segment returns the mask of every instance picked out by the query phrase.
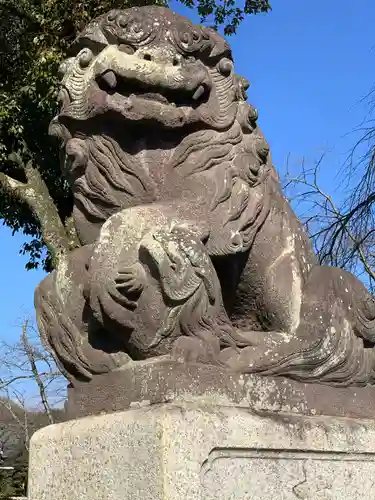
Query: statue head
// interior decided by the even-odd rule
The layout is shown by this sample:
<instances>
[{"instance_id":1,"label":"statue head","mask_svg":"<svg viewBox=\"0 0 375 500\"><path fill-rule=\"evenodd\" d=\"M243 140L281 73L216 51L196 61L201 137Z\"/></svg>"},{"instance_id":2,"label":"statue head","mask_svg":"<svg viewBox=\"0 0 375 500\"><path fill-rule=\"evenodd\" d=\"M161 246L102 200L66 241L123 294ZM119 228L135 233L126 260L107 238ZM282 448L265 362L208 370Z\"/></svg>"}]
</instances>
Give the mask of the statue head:
<instances>
[{"instance_id":1,"label":"statue head","mask_svg":"<svg viewBox=\"0 0 375 500\"><path fill-rule=\"evenodd\" d=\"M241 85L233 71L233 63L230 48L224 39L211 29L193 24L187 19L165 8L148 6L123 10L113 10L92 21L78 37L71 47L71 56L59 67L62 77L60 97L61 105L60 118L63 122L88 120L105 115L130 127L140 122L163 128L208 127L218 129L226 128L232 124L237 110L236 102Z\"/></svg>"},{"instance_id":2,"label":"statue head","mask_svg":"<svg viewBox=\"0 0 375 500\"><path fill-rule=\"evenodd\" d=\"M220 196L231 184L228 179L242 177L245 183L258 174L269 150L262 136L255 133L257 115L253 107L246 103L247 80L235 74L231 51L225 40L213 30L197 25L166 8L150 6L111 11L92 21L73 43L70 56L61 66L60 112L51 123L50 131L62 139L63 169L74 194L74 220L82 243L87 244L95 241L104 222L121 209L167 199L189 189L196 196ZM212 169L221 164L221 171L211 175L210 182L204 171ZM216 186L218 177L224 179L219 194ZM245 133L251 138L244 145ZM243 161L244 155L252 158ZM197 171L203 175L198 180Z\"/></svg>"}]
</instances>

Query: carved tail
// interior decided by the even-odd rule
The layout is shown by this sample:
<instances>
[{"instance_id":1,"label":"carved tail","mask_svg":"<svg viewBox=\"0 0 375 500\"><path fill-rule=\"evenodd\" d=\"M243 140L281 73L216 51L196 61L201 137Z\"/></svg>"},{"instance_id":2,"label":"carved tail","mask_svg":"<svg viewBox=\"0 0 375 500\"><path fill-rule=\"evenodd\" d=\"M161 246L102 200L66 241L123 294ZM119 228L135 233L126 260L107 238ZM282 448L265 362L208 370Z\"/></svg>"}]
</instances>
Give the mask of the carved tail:
<instances>
[{"instance_id":1,"label":"carved tail","mask_svg":"<svg viewBox=\"0 0 375 500\"><path fill-rule=\"evenodd\" d=\"M72 321L58 296L54 282L55 276L55 271L42 281L36 289L34 299L37 316L38 325L42 341L53 356L58 366L64 375L73 383L75 379L82 380L91 380L94 374L106 373L116 368L115 360L108 354L97 350L91 347L83 334Z\"/></svg>"}]
</instances>

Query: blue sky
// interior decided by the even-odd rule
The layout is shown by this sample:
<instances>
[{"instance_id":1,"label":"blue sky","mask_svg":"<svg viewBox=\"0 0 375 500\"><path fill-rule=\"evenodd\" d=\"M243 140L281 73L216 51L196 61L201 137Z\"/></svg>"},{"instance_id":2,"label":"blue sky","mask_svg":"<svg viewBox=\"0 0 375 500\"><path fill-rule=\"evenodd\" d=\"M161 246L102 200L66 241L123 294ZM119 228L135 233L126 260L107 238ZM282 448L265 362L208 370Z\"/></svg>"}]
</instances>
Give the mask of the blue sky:
<instances>
[{"instance_id":1,"label":"blue sky","mask_svg":"<svg viewBox=\"0 0 375 500\"><path fill-rule=\"evenodd\" d=\"M335 175L342 165L355 139L351 131L361 123L367 108L360 100L367 94L375 80L374 65L374 47L373 21L375 17L375 1L363 0L356 5L348 0L274 0L272 14L248 17L241 26L237 35L229 39L232 46L236 64L236 71L250 79L249 101L259 109L259 122L271 146L275 165L281 172L285 166L287 157L291 154L291 163L297 165L303 156L312 161L324 150L329 149L330 153L326 161L325 182L331 190L335 191ZM0 338L10 342L18 336L20 330L16 326L23 317L33 314L33 290L43 276L41 271L24 271L26 258L18 253L23 240L22 235L13 236L6 227L0 225ZM176 10L192 17L192 11L178 6Z\"/></svg>"}]
</instances>

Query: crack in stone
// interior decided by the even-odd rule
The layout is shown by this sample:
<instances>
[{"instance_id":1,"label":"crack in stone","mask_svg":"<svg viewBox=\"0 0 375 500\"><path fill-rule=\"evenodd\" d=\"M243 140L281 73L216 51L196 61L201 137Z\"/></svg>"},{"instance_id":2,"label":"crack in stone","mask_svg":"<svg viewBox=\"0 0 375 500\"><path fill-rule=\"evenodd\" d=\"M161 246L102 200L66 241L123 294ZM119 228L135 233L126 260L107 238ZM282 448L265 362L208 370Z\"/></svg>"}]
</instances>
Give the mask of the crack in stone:
<instances>
[{"instance_id":1,"label":"crack in stone","mask_svg":"<svg viewBox=\"0 0 375 500\"><path fill-rule=\"evenodd\" d=\"M292 491L295 496L300 500L304 500L302 499L307 498L302 493L302 497L301 495L297 490L297 488L303 485L308 483L307 475L307 471L306 467L307 465L307 461L303 461L302 465L302 469L304 476L303 480L293 486Z\"/></svg>"}]
</instances>

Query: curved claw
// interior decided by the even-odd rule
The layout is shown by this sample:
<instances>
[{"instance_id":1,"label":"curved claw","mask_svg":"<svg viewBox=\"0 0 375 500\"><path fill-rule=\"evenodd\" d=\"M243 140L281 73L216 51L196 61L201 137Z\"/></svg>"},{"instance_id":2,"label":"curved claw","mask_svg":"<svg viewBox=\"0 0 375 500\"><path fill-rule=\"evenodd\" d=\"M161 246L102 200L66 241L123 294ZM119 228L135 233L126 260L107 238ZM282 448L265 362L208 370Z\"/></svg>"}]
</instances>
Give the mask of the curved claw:
<instances>
[{"instance_id":1,"label":"curved claw","mask_svg":"<svg viewBox=\"0 0 375 500\"><path fill-rule=\"evenodd\" d=\"M116 289L119 290L123 290L128 293L132 294L137 293L141 293L143 289L143 284L133 277L131 277L125 278L121 276L115 280L116 284Z\"/></svg>"},{"instance_id":2,"label":"curved claw","mask_svg":"<svg viewBox=\"0 0 375 500\"><path fill-rule=\"evenodd\" d=\"M134 265L127 268L124 268L119 271L115 279L115 288L125 294L137 295L141 294L144 288L145 274L143 268L140 263L135 263Z\"/></svg>"}]
</instances>

